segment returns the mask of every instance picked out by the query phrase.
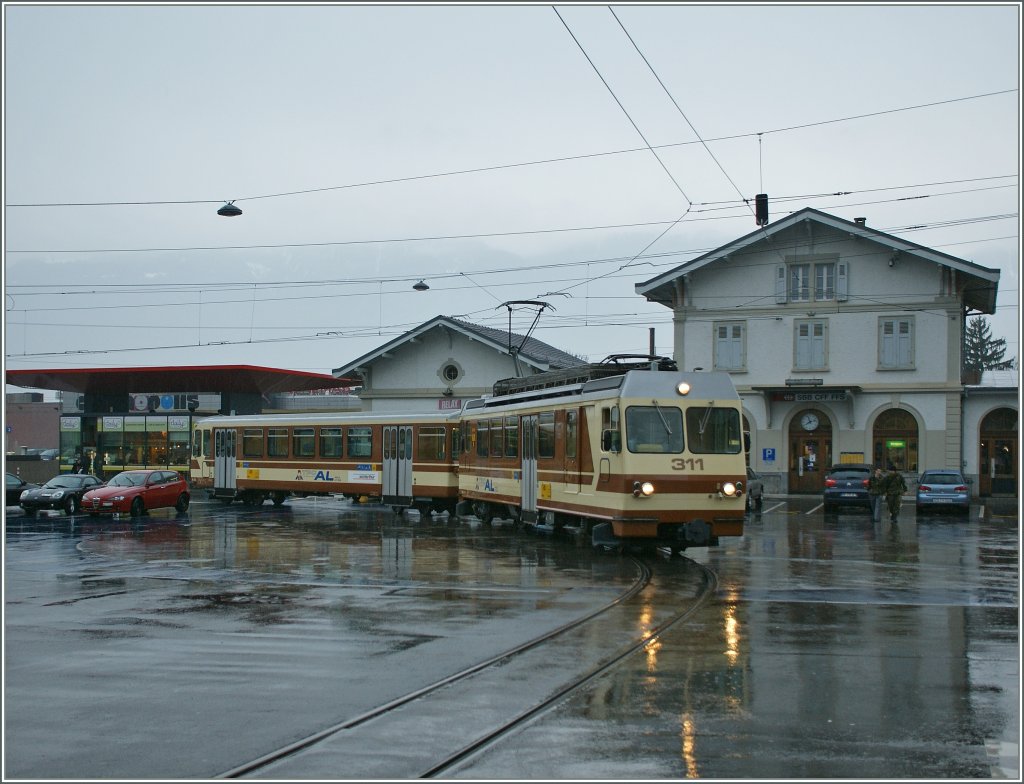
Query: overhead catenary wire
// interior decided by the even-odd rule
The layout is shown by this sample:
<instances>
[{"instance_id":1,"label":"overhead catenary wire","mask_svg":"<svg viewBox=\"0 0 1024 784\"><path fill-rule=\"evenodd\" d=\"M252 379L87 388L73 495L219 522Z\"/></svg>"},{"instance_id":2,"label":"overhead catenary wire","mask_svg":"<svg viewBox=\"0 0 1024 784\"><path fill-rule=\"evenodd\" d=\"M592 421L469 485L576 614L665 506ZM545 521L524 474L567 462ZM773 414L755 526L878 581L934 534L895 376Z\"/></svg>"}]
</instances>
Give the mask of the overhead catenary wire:
<instances>
[{"instance_id":1,"label":"overhead catenary wire","mask_svg":"<svg viewBox=\"0 0 1024 784\"><path fill-rule=\"evenodd\" d=\"M399 243L428 242L551 234L636 228L665 225L670 229L681 221L681 217L674 220L649 221L620 224L606 224L511 231L433 235L319 242L240 245L122 248L59 249L7 249L7 254L72 254L189 252L233 250L267 250L289 248L308 248ZM815 207L824 210L866 206L956 195L1006 188L1016 188L1015 183L999 186L879 200ZM690 217L688 222L727 220L734 220L749 217L744 215L719 215L708 217ZM733 207L717 207L713 209L692 209L691 213L717 212L744 206L736 201ZM816 196L792 196L775 199L776 204L799 200L805 201ZM852 195L863 191L841 191L819 194L820 198ZM923 186L893 186L886 188L865 190L864 193ZM1017 175L1005 175L1001 177L988 177L983 180L1013 177Z\"/></svg>"},{"instance_id":2,"label":"overhead catenary wire","mask_svg":"<svg viewBox=\"0 0 1024 784\"><path fill-rule=\"evenodd\" d=\"M402 183L428 179L469 175L523 167L538 166L649 151L647 147L639 147L494 165L441 172L380 179L346 184L247 196L232 201L249 201L311 194L340 190ZM857 120L987 98L1018 92L1018 88L1007 89L919 104L781 127L763 131L747 132L703 139L703 143L708 143L756 137ZM179 205L223 203L224 198L205 198L207 199L163 200L154 199L81 202L77 201L6 203L7 208L43 208L66 207ZM652 146L657 150L702 143L694 140Z\"/></svg>"}]
</instances>

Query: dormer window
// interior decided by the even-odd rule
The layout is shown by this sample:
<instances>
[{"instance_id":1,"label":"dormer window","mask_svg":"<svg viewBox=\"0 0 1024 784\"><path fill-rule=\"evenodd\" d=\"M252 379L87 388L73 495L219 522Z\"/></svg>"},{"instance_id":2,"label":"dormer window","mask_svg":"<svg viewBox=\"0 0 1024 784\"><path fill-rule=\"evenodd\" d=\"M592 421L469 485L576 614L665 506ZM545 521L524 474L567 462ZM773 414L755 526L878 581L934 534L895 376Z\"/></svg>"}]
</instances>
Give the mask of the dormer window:
<instances>
[{"instance_id":1,"label":"dormer window","mask_svg":"<svg viewBox=\"0 0 1024 784\"><path fill-rule=\"evenodd\" d=\"M780 304L831 301L845 301L847 297L847 274L848 264L833 256L798 257L789 259L787 264L778 266L776 278L776 302Z\"/></svg>"}]
</instances>

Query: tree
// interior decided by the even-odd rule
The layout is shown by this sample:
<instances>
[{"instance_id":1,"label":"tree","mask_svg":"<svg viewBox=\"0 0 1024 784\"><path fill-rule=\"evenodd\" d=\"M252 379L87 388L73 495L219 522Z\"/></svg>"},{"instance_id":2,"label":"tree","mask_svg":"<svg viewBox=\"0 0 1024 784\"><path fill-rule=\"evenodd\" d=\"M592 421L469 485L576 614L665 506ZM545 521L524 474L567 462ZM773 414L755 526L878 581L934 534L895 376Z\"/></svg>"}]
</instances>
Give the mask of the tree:
<instances>
[{"instance_id":1,"label":"tree","mask_svg":"<svg viewBox=\"0 0 1024 784\"><path fill-rule=\"evenodd\" d=\"M1014 366L1014 359L1003 360L1006 349L1006 340L1002 338L992 339L991 330L985 317L979 316L968 321L965 334L964 369L968 371L980 372L984 370L996 370L1009 369Z\"/></svg>"}]
</instances>

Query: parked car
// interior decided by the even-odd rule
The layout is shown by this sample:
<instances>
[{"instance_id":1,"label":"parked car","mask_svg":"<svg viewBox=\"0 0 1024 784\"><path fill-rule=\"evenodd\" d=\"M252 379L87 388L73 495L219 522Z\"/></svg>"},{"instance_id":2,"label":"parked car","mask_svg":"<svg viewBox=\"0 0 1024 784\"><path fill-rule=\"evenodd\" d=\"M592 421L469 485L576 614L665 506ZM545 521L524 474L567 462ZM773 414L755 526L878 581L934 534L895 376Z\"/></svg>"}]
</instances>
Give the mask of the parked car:
<instances>
[{"instance_id":1,"label":"parked car","mask_svg":"<svg viewBox=\"0 0 1024 784\"><path fill-rule=\"evenodd\" d=\"M18 506L20 499L21 493L28 489L38 488L38 485L26 482L16 475L9 473L5 473L6 481L6 485L5 506Z\"/></svg>"},{"instance_id":2,"label":"parked car","mask_svg":"<svg viewBox=\"0 0 1024 784\"><path fill-rule=\"evenodd\" d=\"M924 508L947 507L964 511L969 510L970 496L968 484L961 472L955 470L926 470L920 475L916 492L916 509L919 514Z\"/></svg>"},{"instance_id":3,"label":"parked car","mask_svg":"<svg viewBox=\"0 0 1024 784\"><path fill-rule=\"evenodd\" d=\"M747 483L746 506L747 512L752 509L761 510L763 503L763 481L760 475L747 466Z\"/></svg>"},{"instance_id":4,"label":"parked car","mask_svg":"<svg viewBox=\"0 0 1024 784\"><path fill-rule=\"evenodd\" d=\"M823 492L823 505L825 513L832 513L842 506L856 506L871 511L872 502L868 492L868 481L874 469L868 464L838 464L832 466L826 473Z\"/></svg>"},{"instance_id":5,"label":"parked car","mask_svg":"<svg viewBox=\"0 0 1024 784\"><path fill-rule=\"evenodd\" d=\"M96 475L82 474L61 474L49 480L41 486L26 490L20 496L19 504L28 516L33 516L39 509L63 509L69 515L74 515L81 507L82 497L89 490L100 486L104 483Z\"/></svg>"},{"instance_id":6,"label":"parked car","mask_svg":"<svg viewBox=\"0 0 1024 784\"><path fill-rule=\"evenodd\" d=\"M177 471L165 470L128 470L116 474L103 486L87 491L83 497L82 508L92 516L102 513L129 513L133 516L138 516L151 509L173 507L182 513L188 509L190 501L190 492L184 479Z\"/></svg>"}]
</instances>

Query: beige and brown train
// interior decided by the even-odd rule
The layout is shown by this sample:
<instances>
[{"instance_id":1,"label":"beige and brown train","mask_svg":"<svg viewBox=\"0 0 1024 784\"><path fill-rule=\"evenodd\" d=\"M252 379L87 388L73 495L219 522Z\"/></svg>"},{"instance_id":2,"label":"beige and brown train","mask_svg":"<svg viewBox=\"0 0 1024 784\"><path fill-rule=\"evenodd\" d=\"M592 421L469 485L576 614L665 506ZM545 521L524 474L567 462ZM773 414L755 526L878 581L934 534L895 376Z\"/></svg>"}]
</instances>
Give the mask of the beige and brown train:
<instances>
[{"instance_id":1,"label":"beige and brown train","mask_svg":"<svg viewBox=\"0 0 1024 784\"><path fill-rule=\"evenodd\" d=\"M613 357L603 363L497 382L493 395L468 402L459 413L273 415L213 417L198 422L193 439L192 482L196 488L208 488L214 497L260 504L268 498L279 505L286 497L333 494L376 501L394 508L475 516L481 520L507 519L542 530L567 529L607 549L643 543L681 551L690 546L716 546L720 537L743 535L746 469L740 400L727 373L680 373L671 361L625 362Z\"/></svg>"}]
</instances>

